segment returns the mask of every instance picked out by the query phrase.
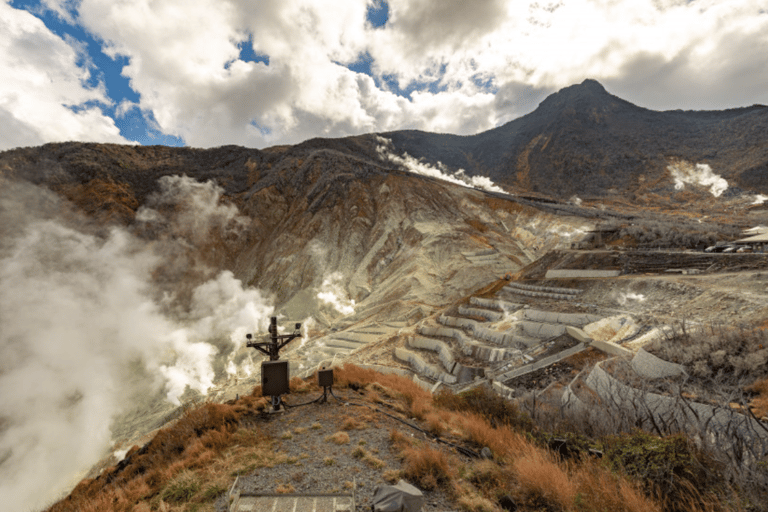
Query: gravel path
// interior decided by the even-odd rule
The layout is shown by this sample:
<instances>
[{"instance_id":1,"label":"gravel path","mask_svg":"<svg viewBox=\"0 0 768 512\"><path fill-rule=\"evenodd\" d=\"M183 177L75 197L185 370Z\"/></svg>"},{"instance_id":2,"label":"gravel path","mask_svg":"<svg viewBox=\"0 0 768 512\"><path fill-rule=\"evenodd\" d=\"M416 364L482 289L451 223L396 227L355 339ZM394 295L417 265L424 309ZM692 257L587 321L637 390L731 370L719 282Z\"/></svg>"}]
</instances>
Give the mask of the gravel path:
<instances>
[{"instance_id":1,"label":"gravel path","mask_svg":"<svg viewBox=\"0 0 768 512\"><path fill-rule=\"evenodd\" d=\"M277 441L275 451L285 456L288 460L271 468L261 468L239 478L238 487L244 493L275 493L279 487L291 489L290 493L347 493L356 484L356 510L370 512L374 490L379 485L386 485L385 474L401 469L401 462L389 439L392 428L439 449L446 449L444 445L440 447L425 435L383 414L361 406L346 405L329 396L328 402L292 408L275 413L256 423L264 432ZM424 492L425 498L424 512L450 511L459 510L448 499L443 491ZM335 395L344 401L355 401L361 398L352 389L334 390ZM289 395L285 402L296 404L311 401L317 396L317 392L307 395ZM226 498L217 501L217 512L225 512L227 508Z\"/></svg>"}]
</instances>

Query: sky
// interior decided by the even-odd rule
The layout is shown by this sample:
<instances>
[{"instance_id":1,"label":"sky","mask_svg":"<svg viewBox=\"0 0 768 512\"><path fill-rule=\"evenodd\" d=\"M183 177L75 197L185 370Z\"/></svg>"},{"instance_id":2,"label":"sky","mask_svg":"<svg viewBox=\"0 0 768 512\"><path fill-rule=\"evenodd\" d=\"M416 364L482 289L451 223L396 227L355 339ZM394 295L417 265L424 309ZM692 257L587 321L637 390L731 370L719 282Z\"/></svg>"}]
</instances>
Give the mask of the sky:
<instances>
[{"instance_id":1,"label":"sky","mask_svg":"<svg viewBox=\"0 0 768 512\"><path fill-rule=\"evenodd\" d=\"M466 135L486 131L532 111L549 94L590 77L600 81L610 93L650 109L721 109L768 103L768 4L763 0L355 0L13 0L0 0L0 150L67 140L207 147L234 144L257 148L297 143L312 137L336 137L409 128Z\"/></svg>"}]
</instances>

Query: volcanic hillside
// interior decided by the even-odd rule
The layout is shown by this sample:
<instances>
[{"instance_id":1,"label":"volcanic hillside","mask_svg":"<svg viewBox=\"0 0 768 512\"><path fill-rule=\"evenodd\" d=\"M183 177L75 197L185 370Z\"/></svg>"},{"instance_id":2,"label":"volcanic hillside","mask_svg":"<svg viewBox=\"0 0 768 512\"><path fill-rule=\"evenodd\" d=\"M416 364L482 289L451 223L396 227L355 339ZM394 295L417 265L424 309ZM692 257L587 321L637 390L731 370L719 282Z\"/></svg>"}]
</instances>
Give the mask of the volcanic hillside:
<instances>
[{"instance_id":1,"label":"volcanic hillside","mask_svg":"<svg viewBox=\"0 0 768 512\"><path fill-rule=\"evenodd\" d=\"M672 189L667 166L683 161L693 164L706 164L731 184L755 192L768 193L768 107L762 105L718 111L653 111L635 105L610 94L595 80L586 80L580 84L567 87L548 97L531 113L492 130L471 136L461 136L410 131L391 132L383 135L392 140L398 153L405 152L433 163L440 161L452 170L463 168L469 175L483 175L521 191L531 191L566 199L575 194L581 197L620 195L642 201L644 193L669 193Z\"/></svg>"}]
</instances>

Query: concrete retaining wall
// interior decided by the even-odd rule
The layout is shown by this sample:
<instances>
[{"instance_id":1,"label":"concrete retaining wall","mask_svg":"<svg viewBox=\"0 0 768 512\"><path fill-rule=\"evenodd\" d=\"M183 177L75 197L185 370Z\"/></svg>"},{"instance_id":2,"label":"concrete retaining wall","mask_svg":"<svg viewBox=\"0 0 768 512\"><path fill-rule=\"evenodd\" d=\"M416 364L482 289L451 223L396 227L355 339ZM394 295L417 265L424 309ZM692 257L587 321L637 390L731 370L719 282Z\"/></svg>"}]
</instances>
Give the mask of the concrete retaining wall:
<instances>
[{"instance_id":1,"label":"concrete retaining wall","mask_svg":"<svg viewBox=\"0 0 768 512\"><path fill-rule=\"evenodd\" d=\"M550 323L563 324L581 327L588 324L602 319L603 317L596 315L577 313L563 313L546 311L535 309L523 309L523 317L528 320Z\"/></svg>"},{"instance_id":2,"label":"concrete retaining wall","mask_svg":"<svg viewBox=\"0 0 768 512\"><path fill-rule=\"evenodd\" d=\"M668 362L640 348L632 360L632 367L636 373L646 378L652 379L676 377L686 374L684 367L678 364Z\"/></svg>"},{"instance_id":3,"label":"concrete retaining wall","mask_svg":"<svg viewBox=\"0 0 768 512\"><path fill-rule=\"evenodd\" d=\"M563 359L586 349L586 345L580 343L580 344L554 355L530 364L504 373L495 377L495 380L506 382L512 379L522 376L550 365Z\"/></svg>"},{"instance_id":4,"label":"concrete retaining wall","mask_svg":"<svg viewBox=\"0 0 768 512\"><path fill-rule=\"evenodd\" d=\"M455 375L454 371L457 363L454 359L449 346L445 343L439 340L434 339L421 336L413 336L408 338L408 345L413 348L429 350L436 352L440 360L447 372Z\"/></svg>"},{"instance_id":5,"label":"concrete retaining wall","mask_svg":"<svg viewBox=\"0 0 768 512\"><path fill-rule=\"evenodd\" d=\"M545 277L546 279L565 278L603 278L616 277L621 274L621 270L598 270L576 269L558 269L556 270L547 270Z\"/></svg>"},{"instance_id":6,"label":"concrete retaining wall","mask_svg":"<svg viewBox=\"0 0 768 512\"><path fill-rule=\"evenodd\" d=\"M592 347L602 351L603 352L617 356L624 357L632 357L633 353L632 351L614 343L608 341L592 340L590 344Z\"/></svg>"},{"instance_id":7,"label":"concrete retaining wall","mask_svg":"<svg viewBox=\"0 0 768 512\"><path fill-rule=\"evenodd\" d=\"M521 309L524 305L517 303L515 303L499 299L491 299L476 297L470 297L470 303L477 306L509 312L513 312Z\"/></svg>"},{"instance_id":8,"label":"concrete retaining wall","mask_svg":"<svg viewBox=\"0 0 768 512\"><path fill-rule=\"evenodd\" d=\"M495 311L491 311L487 309L483 309L464 306L465 305L459 305L458 311L461 315L470 316L475 316L487 319L488 320L494 322L501 320L503 317L503 313Z\"/></svg>"},{"instance_id":9,"label":"concrete retaining wall","mask_svg":"<svg viewBox=\"0 0 768 512\"><path fill-rule=\"evenodd\" d=\"M593 340L587 333L577 327L571 326L566 326L566 333L578 341L586 344L590 344Z\"/></svg>"},{"instance_id":10,"label":"concrete retaining wall","mask_svg":"<svg viewBox=\"0 0 768 512\"><path fill-rule=\"evenodd\" d=\"M509 399L513 398L514 394L514 389L506 386L502 382L494 381L491 386L494 391L505 399Z\"/></svg>"},{"instance_id":11,"label":"concrete retaining wall","mask_svg":"<svg viewBox=\"0 0 768 512\"><path fill-rule=\"evenodd\" d=\"M501 348L491 347L482 344L466 335L463 331L457 329L426 327L419 327L419 333L428 336L436 336L449 337L457 340L463 354L476 359L484 361L493 362L505 360L522 356L520 350L512 348Z\"/></svg>"},{"instance_id":12,"label":"concrete retaining wall","mask_svg":"<svg viewBox=\"0 0 768 512\"><path fill-rule=\"evenodd\" d=\"M501 289L506 292L524 296L528 297L539 298L547 298L559 300L572 300L575 296L571 294L561 294L546 292L532 291L509 287L508 285Z\"/></svg>"},{"instance_id":13,"label":"concrete retaining wall","mask_svg":"<svg viewBox=\"0 0 768 512\"><path fill-rule=\"evenodd\" d=\"M476 321L470 319L453 317L442 315L437 319L441 324L453 327L459 327L470 330L476 338L492 342L498 345L505 346L512 346L516 340L514 333L503 333L489 329L481 325Z\"/></svg>"},{"instance_id":14,"label":"concrete retaining wall","mask_svg":"<svg viewBox=\"0 0 768 512\"><path fill-rule=\"evenodd\" d=\"M526 335L541 339L546 339L560 336L566 332L566 325L545 323L529 321L521 321L517 323Z\"/></svg>"},{"instance_id":15,"label":"concrete retaining wall","mask_svg":"<svg viewBox=\"0 0 768 512\"><path fill-rule=\"evenodd\" d=\"M513 282L504 287L507 288L511 288L515 289L539 292L569 295L577 295L583 293L583 290L572 288L557 287L533 285L529 285L521 283Z\"/></svg>"},{"instance_id":16,"label":"concrete retaining wall","mask_svg":"<svg viewBox=\"0 0 768 512\"><path fill-rule=\"evenodd\" d=\"M448 384L455 384L457 380L456 376L447 373L442 371L437 367L426 362L417 354L404 348L396 347L394 353L396 358L408 363L417 373L433 380L438 380Z\"/></svg>"}]
</instances>

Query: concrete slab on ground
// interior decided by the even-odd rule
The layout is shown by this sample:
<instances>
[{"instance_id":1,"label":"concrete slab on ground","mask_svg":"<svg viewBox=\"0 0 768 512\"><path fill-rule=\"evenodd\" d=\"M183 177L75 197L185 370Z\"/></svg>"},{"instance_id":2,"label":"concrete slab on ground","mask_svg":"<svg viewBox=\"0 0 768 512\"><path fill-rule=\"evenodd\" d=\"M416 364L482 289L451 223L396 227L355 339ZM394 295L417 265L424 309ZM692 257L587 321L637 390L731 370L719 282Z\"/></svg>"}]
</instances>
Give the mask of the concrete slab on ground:
<instances>
[{"instance_id":1,"label":"concrete slab on ground","mask_svg":"<svg viewBox=\"0 0 768 512\"><path fill-rule=\"evenodd\" d=\"M230 508L230 512L292 512L296 511L311 512L330 512L353 511L354 501L353 496L292 496L284 495L282 496L241 496L235 500Z\"/></svg>"}]
</instances>

